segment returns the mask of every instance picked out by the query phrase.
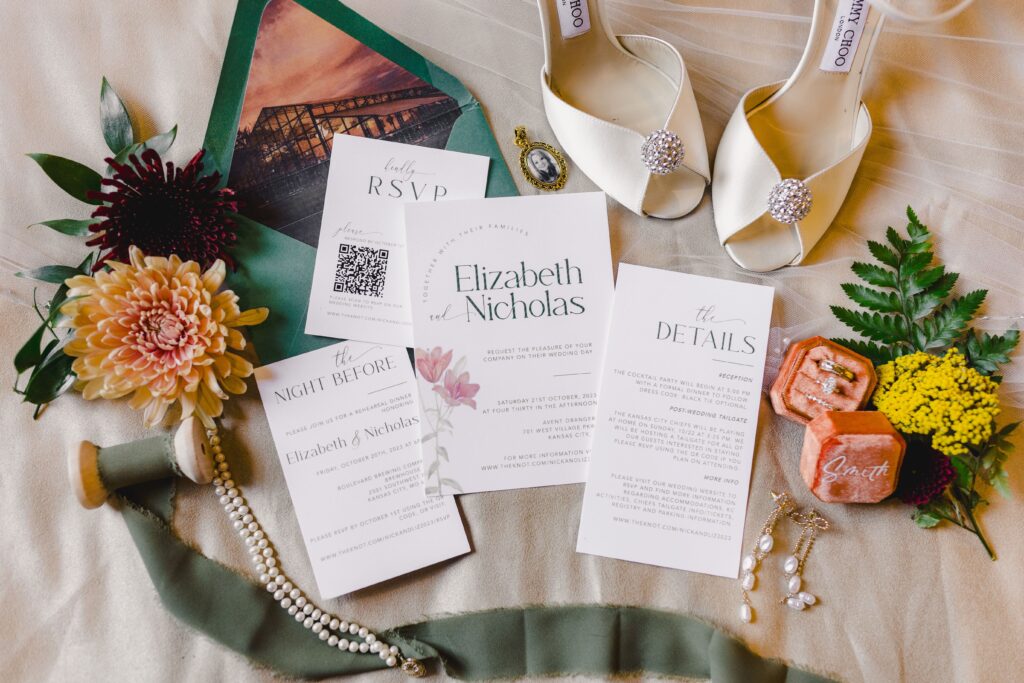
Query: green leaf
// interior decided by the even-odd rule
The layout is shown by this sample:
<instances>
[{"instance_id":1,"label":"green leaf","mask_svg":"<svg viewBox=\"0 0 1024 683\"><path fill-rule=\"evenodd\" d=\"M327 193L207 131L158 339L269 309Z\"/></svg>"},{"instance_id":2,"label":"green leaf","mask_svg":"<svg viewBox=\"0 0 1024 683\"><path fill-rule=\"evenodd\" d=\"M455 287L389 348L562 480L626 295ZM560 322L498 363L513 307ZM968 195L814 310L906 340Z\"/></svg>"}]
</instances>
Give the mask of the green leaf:
<instances>
[{"instance_id":1,"label":"green leaf","mask_svg":"<svg viewBox=\"0 0 1024 683\"><path fill-rule=\"evenodd\" d=\"M86 298L87 294L74 297L62 297L60 301L56 303L52 302L48 307L48 314L45 320L45 324L52 328L56 327L61 324L66 317L61 311L63 306L70 302Z\"/></svg>"},{"instance_id":2,"label":"green leaf","mask_svg":"<svg viewBox=\"0 0 1024 683\"><path fill-rule=\"evenodd\" d=\"M987 290L975 290L961 297L955 298L939 307L931 317L922 321L921 328L921 337L917 342L918 349L924 351L943 348L952 344L964 331L983 302L987 294Z\"/></svg>"},{"instance_id":3,"label":"green leaf","mask_svg":"<svg viewBox=\"0 0 1024 683\"><path fill-rule=\"evenodd\" d=\"M849 283L845 283L840 286L850 299L861 306L875 311L891 313L901 312L900 300L894 292L883 292L861 285Z\"/></svg>"},{"instance_id":4,"label":"green leaf","mask_svg":"<svg viewBox=\"0 0 1024 683\"><path fill-rule=\"evenodd\" d=\"M90 252L78 266L78 271L83 274L90 274L93 266L97 257L97 252Z\"/></svg>"},{"instance_id":5,"label":"green leaf","mask_svg":"<svg viewBox=\"0 0 1024 683\"><path fill-rule=\"evenodd\" d=\"M913 281L914 277L920 274L933 260L933 256L930 251L926 252L907 254L901 261L898 270L898 276L900 281L906 283L902 288L905 296L911 294L909 285Z\"/></svg>"},{"instance_id":6,"label":"green leaf","mask_svg":"<svg viewBox=\"0 0 1024 683\"><path fill-rule=\"evenodd\" d=\"M911 242L901 238L895 229L889 226L886 231L886 236L887 240L895 250L897 254L905 254L911 246Z\"/></svg>"},{"instance_id":7,"label":"green leaf","mask_svg":"<svg viewBox=\"0 0 1024 683\"><path fill-rule=\"evenodd\" d=\"M942 273L934 282L923 287L918 287L912 283L906 288L907 300L907 314L917 321L932 314L943 302L949 295L958 277L956 273ZM930 273L942 269L940 267L923 272Z\"/></svg>"},{"instance_id":8,"label":"green leaf","mask_svg":"<svg viewBox=\"0 0 1024 683\"><path fill-rule=\"evenodd\" d=\"M135 143L124 148L117 153L112 159L118 164L126 164L130 155L138 155L145 148L145 143ZM105 175L109 176L113 176L115 172L113 165L108 165L105 170Z\"/></svg>"},{"instance_id":9,"label":"green leaf","mask_svg":"<svg viewBox=\"0 0 1024 683\"><path fill-rule=\"evenodd\" d=\"M71 387L75 379L72 369L73 358L65 354L63 350L63 344L51 345L49 353L45 359L39 364L26 385L24 391L24 401L41 406L52 401Z\"/></svg>"},{"instance_id":10,"label":"green leaf","mask_svg":"<svg viewBox=\"0 0 1024 683\"><path fill-rule=\"evenodd\" d=\"M438 446L436 450L439 457L443 459L447 462L449 461L449 457L446 447Z\"/></svg>"},{"instance_id":11,"label":"green leaf","mask_svg":"<svg viewBox=\"0 0 1024 683\"><path fill-rule=\"evenodd\" d=\"M945 273L945 267L940 265L934 268L926 268L915 274L910 278L905 288L909 294L915 294L918 292L925 291L941 279Z\"/></svg>"},{"instance_id":12,"label":"green leaf","mask_svg":"<svg viewBox=\"0 0 1024 683\"><path fill-rule=\"evenodd\" d=\"M950 295L955 285L959 278L959 274L954 272L946 273L944 272L934 284L929 287L928 292L944 299Z\"/></svg>"},{"instance_id":13,"label":"green leaf","mask_svg":"<svg viewBox=\"0 0 1024 683\"><path fill-rule=\"evenodd\" d=\"M863 336L875 341L891 344L895 344L905 341L908 335L907 322L901 317L893 315L883 315L879 313L868 313L852 310L837 306L830 306L831 310L838 320Z\"/></svg>"},{"instance_id":14,"label":"green leaf","mask_svg":"<svg viewBox=\"0 0 1024 683\"><path fill-rule=\"evenodd\" d=\"M971 463L959 456L954 456L949 459L956 473L955 485L960 488L966 491L971 489L971 485L973 476L973 471Z\"/></svg>"},{"instance_id":15,"label":"green leaf","mask_svg":"<svg viewBox=\"0 0 1024 683\"><path fill-rule=\"evenodd\" d=\"M147 140L144 145L145 149L150 149L157 152L161 157L165 155L173 144L176 138L178 128L176 124L172 129L164 133L152 137Z\"/></svg>"},{"instance_id":16,"label":"green leaf","mask_svg":"<svg viewBox=\"0 0 1024 683\"><path fill-rule=\"evenodd\" d=\"M913 515L913 520L918 527L925 528L932 528L938 525L942 520L938 517L920 508L918 508Z\"/></svg>"},{"instance_id":17,"label":"green leaf","mask_svg":"<svg viewBox=\"0 0 1024 683\"><path fill-rule=\"evenodd\" d=\"M993 440L997 445L1004 444L1010 447L1009 436L1023 423L1019 421L1017 422L1010 423L999 429L993 436Z\"/></svg>"},{"instance_id":18,"label":"green leaf","mask_svg":"<svg viewBox=\"0 0 1024 683\"><path fill-rule=\"evenodd\" d=\"M38 280L44 282L61 284L67 279L75 276L81 274L80 270L69 266L55 265L45 266L28 271L23 271L15 273L16 276L28 279Z\"/></svg>"},{"instance_id":19,"label":"green leaf","mask_svg":"<svg viewBox=\"0 0 1024 683\"><path fill-rule=\"evenodd\" d=\"M855 352L868 358L875 366L891 361L899 354L892 348L879 345L873 342L854 339L840 339L832 340L836 343L846 347Z\"/></svg>"},{"instance_id":20,"label":"green leaf","mask_svg":"<svg viewBox=\"0 0 1024 683\"><path fill-rule=\"evenodd\" d=\"M87 192L100 192L102 178L99 173L75 161L54 155L35 153L29 155L58 186L73 197L83 202L97 206L101 201L88 197Z\"/></svg>"},{"instance_id":21,"label":"green leaf","mask_svg":"<svg viewBox=\"0 0 1024 683\"><path fill-rule=\"evenodd\" d=\"M919 221L918 217L911 206L907 205L906 213L909 222L908 227L908 234L914 237L920 234L928 235L928 229Z\"/></svg>"},{"instance_id":22,"label":"green leaf","mask_svg":"<svg viewBox=\"0 0 1024 683\"><path fill-rule=\"evenodd\" d=\"M20 375L29 369L36 366L42 359L43 355L41 349L43 336L48 328L46 324L42 324L15 354L14 363L16 373Z\"/></svg>"},{"instance_id":23,"label":"green leaf","mask_svg":"<svg viewBox=\"0 0 1024 683\"><path fill-rule=\"evenodd\" d=\"M887 247L880 243L868 240L867 244L870 252L878 261L895 269L899 268L899 257Z\"/></svg>"},{"instance_id":24,"label":"green leaf","mask_svg":"<svg viewBox=\"0 0 1024 683\"><path fill-rule=\"evenodd\" d=\"M897 288L896 273L876 265L856 262L852 264L851 268L856 275L869 284L881 287L892 288Z\"/></svg>"},{"instance_id":25,"label":"green leaf","mask_svg":"<svg viewBox=\"0 0 1024 683\"><path fill-rule=\"evenodd\" d=\"M1019 330L1010 330L1004 335L991 335L984 333L979 337L974 330L968 330L961 350L967 358L970 365L984 374L991 374L997 372L1000 365L1010 362L1010 355L1019 343L1020 335Z\"/></svg>"},{"instance_id":26,"label":"green leaf","mask_svg":"<svg viewBox=\"0 0 1024 683\"><path fill-rule=\"evenodd\" d=\"M115 154L134 143L134 134L132 128L132 122L125 105L114 89L104 76L102 80L100 98L100 110L103 135L109 149Z\"/></svg>"},{"instance_id":27,"label":"green leaf","mask_svg":"<svg viewBox=\"0 0 1024 683\"><path fill-rule=\"evenodd\" d=\"M439 461L435 459L429 466L426 473L425 477L428 478L432 476L437 472L439 465Z\"/></svg>"},{"instance_id":28,"label":"green leaf","mask_svg":"<svg viewBox=\"0 0 1024 683\"><path fill-rule=\"evenodd\" d=\"M89 226L102 222L102 218L91 219L78 220L72 219L60 219L40 222L32 225L39 225L47 227L66 235L79 237L90 235Z\"/></svg>"},{"instance_id":29,"label":"green leaf","mask_svg":"<svg viewBox=\"0 0 1024 683\"><path fill-rule=\"evenodd\" d=\"M1000 468L1000 470L992 478L990 482L991 484L1004 499L1009 499L1013 497L1009 486L1009 476L1005 469Z\"/></svg>"}]
</instances>

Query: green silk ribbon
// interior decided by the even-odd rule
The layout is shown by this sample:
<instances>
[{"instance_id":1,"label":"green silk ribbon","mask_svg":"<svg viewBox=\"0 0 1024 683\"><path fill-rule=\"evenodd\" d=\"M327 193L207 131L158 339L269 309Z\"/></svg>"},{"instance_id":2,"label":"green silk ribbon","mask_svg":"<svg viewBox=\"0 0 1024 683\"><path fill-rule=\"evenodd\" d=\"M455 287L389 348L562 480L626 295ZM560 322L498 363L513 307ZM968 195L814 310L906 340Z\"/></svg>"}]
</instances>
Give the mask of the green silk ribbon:
<instances>
[{"instance_id":1,"label":"green silk ribbon","mask_svg":"<svg viewBox=\"0 0 1024 683\"><path fill-rule=\"evenodd\" d=\"M707 624L683 615L637 607L579 605L495 610L444 617L380 632L382 639L401 648L403 655L428 664L439 661L449 675L469 681L578 674L609 676L644 672L656 675L710 679L716 683L826 683L830 680L753 654L738 641ZM194 550L178 537L171 528L175 478L169 478L121 489L123 516L163 605L181 621L255 662L290 676L311 679L358 673L385 668L379 657L339 651L322 643L284 611L265 588Z\"/></svg>"}]
</instances>

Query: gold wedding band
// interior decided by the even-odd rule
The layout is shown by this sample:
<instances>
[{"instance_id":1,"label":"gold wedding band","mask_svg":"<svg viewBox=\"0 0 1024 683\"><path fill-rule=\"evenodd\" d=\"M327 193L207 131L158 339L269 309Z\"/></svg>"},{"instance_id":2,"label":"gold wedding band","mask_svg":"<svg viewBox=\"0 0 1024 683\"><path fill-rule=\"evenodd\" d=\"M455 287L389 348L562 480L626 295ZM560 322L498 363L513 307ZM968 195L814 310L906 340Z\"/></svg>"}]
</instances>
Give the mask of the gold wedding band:
<instances>
[{"instance_id":1,"label":"gold wedding band","mask_svg":"<svg viewBox=\"0 0 1024 683\"><path fill-rule=\"evenodd\" d=\"M823 359L818 362L819 368L824 371L831 373L852 382L856 377L852 371L846 367L830 359Z\"/></svg>"}]
</instances>

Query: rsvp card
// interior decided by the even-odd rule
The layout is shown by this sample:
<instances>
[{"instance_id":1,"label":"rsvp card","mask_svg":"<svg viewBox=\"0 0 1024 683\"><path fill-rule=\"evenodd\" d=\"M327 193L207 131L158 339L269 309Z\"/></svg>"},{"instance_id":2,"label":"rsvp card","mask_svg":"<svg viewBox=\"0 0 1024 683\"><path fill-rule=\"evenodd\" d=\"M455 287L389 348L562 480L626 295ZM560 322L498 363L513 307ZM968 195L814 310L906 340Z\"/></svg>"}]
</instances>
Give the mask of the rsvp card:
<instances>
[{"instance_id":1,"label":"rsvp card","mask_svg":"<svg viewBox=\"0 0 1024 683\"><path fill-rule=\"evenodd\" d=\"M773 296L772 288L629 265L620 263L610 333L602 375L601 394L590 469L584 496L577 551L632 561L735 578L738 570Z\"/></svg>"},{"instance_id":2,"label":"rsvp card","mask_svg":"<svg viewBox=\"0 0 1024 683\"><path fill-rule=\"evenodd\" d=\"M613 290L605 196L601 193L409 204L405 206L418 386L423 412L420 424L428 494L474 492L580 482L584 480L596 410L598 377Z\"/></svg>"},{"instance_id":3,"label":"rsvp card","mask_svg":"<svg viewBox=\"0 0 1024 683\"><path fill-rule=\"evenodd\" d=\"M461 518L452 497L425 497L419 443L419 408L415 393L415 379L405 348L353 342L345 342L255 369L255 376L322 599L336 597L470 551Z\"/></svg>"},{"instance_id":4,"label":"rsvp card","mask_svg":"<svg viewBox=\"0 0 1024 683\"><path fill-rule=\"evenodd\" d=\"M408 202L434 202L449 199L482 198L485 193L489 161L487 157L348 135L335 135L305 330L307 334L409 347L412 341L402 203Z\"/></svg>"}]
</instances>

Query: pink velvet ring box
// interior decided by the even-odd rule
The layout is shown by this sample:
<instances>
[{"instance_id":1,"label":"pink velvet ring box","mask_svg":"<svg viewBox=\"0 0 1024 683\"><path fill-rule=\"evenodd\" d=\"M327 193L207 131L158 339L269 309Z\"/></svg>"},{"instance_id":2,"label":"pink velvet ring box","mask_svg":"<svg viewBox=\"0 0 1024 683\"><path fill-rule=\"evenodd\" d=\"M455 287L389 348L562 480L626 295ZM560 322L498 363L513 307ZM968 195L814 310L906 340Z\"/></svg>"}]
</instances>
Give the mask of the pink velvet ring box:
<instances>
[{"instance_id":1,"label":"pink velvet ring box","mask_svg":"<svg viewBox=\"0 0 1024 683\"><path fill-rule=\"evenodd\" d=\"M819 336L794 343L788 349L777 378L769 392L774 410L778 415L805 425L823 413L831 411L855 411L864 407L869 401L877 382L875 371L870 360L838 344ZM852 380L822 368L822 361L830 361L847 369L854 374Z\"/></svg>"},{"instance_id":2,"label":"pink velvet ring box","mask_svg":"<svg viewBox=\"0 0 1024 683\"><path fill-rule=\"evenodd\" d=\"M890 496L895 489L906 446L905 441L882 413L870 411L844 412L827 411L810 422L805 433L800 463L801 477L815 496L826 502L853 503L876 503Z\"/></svg>"}]
</instances>

